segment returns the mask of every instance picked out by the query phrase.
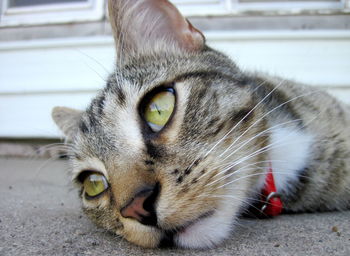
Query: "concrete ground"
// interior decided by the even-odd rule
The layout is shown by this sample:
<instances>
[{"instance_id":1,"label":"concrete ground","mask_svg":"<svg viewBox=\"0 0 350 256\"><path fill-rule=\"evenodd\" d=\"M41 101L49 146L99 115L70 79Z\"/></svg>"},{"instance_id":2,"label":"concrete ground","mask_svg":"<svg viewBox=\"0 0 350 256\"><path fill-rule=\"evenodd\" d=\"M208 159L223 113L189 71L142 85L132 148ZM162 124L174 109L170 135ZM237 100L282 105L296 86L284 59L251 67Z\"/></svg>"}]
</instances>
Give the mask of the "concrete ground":
<instances>
[{"instance_id":1,"label":"concrete ground","mask_svg":"<svg viewBox=\"0 0 350 256\"><path fill-rule=\"evenodd\" d=\"M327 255L350 255L350 212L340 212L309 214L283 215L269 220L241 220L237 230L226 242L217 248L208 250L152 249L144 249L133 245L116 236L95 227L82 213L76 191L70 185L66 161L38 160L7 158L0 158L0 255L68 255L164 255L270 255L315 255L320 256Z\"/></svg>"}]
</instances>

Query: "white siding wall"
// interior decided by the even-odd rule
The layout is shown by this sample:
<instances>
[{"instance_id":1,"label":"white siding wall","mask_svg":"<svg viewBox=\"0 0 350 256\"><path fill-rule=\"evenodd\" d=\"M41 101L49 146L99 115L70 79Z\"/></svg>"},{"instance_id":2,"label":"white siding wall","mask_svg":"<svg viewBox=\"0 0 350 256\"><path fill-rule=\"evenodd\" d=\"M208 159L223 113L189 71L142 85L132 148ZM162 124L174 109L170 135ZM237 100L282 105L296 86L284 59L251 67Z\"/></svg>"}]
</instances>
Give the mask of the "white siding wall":
<instances>
[{"instance_id":1,"label":"white siding wall","mask_svg":"<svg viewBox=\"0 0 350 256\"><path fill-rule=\"evenodd\" d=\"M0 43L0 137L42 137L53 138L61 135L51 120L50 113L53 106L60 105L84 109L98 89L102 88L109 71L113 69L114 56L113 41L111 37L100 37L85 39L80 38L40 41L14 42ZM323 31L301 32L286 31L266 32L217 32L206 33L209 44L214 47L223 51L229 55L242 67L246 70L267 72L273 75L277 75L325 88L345 102L350 103L350 31Z\"/></svg>"}]
</instances>

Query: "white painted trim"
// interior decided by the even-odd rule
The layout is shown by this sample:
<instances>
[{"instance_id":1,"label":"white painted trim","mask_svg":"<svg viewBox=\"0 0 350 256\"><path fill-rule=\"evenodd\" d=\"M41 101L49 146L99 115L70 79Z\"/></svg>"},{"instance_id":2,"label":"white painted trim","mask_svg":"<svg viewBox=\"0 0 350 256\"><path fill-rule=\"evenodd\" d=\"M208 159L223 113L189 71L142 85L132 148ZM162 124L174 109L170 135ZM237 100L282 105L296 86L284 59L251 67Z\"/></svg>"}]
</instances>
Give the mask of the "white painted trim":
<instances>
[{"instance_id":1,"label":"white painted trim","mask_svg":"<svg viewBox=\"0 0 350 256\"><path fill-rule=\"evenodd\" d=\"M102 19L105 13L105 9L104 0L89 0L84 3L66 3L47 5L41 5L29 7L8 7L8 2L5 0L3 2L0 19L0 27L27 25L49 24L64 23L75 22L94 21Z\"/></svg>"},{"instance_id":2,"label":"white painted trim","mask_svg":"<svg viewBox=\"0 0 350 256\"><path fill-rule=\"evenodd\" d=\"M58 138L63 136L55 125L51 118L51 111L54 106L68 106L79 109L85 109L91 99L96 93L96 92L87 93L81 92L79 93L60 93L44 95L40 94L30 95L0 95L0 137L13 138Z\"/></svg>"},{"instance_id":3,"label":"white painted trim","mask_svg":"<svg viewBox=\"0 0 350 256\"><path fill-rule=\"evenodd\" d=\"M32 14L48 12L58 12L75 10L88 9L92 8L94 3L92 0L88 0L85 2L60 3L55 4L43 5L26 6L20 7L8 7L7 0L4 1L5 9L4 7L5 13L5 14L9 15L28 14Z\"/></svg>"},{"instance_id":4,"label":"white painted trim","mask_svg":"<svg viewBox=\"0 0 350 256\"><path fill-rule=\"evenodd\" d=\"M178 6L185 5L192 5L209 4L219 4L226 1L231 1L229 0L171 0L171 2Z\"/></svg>"},{"instance_id":5,"label":"white painted trim","mask_svg":"<svg viewBox=\"0 0 350 256\"><path fill-rule=\"evenodd\" d=\"M332 10L338 9L339 10L344 9L345 5L345 0L340 0L336 2L332 1L327 2L323 1L309 1L305 1L285 2L258 2L246 3L240 2L236 5L233 5L233 7L236 11L240 12L248 10L259 10L263 11L274 10L287 11L291 13L297 13L302 11L311 10L319 10L323 9Z\"/></svg>"},{"instance_id":6,"label":"white painted trim","mask_svg":"<svg viewBox=\"0 0 350 256\"><path fill-rule=\"evenodd\" d=\"M265 31L216 31L204 32L205 35L208 41L213 40L211 41L242 40L294 40L315 40L326 39L346 40L350 39L350 30L327 30L305 31L301 31L281 30L275 31L267 30Z\"/></svg>"},{"instance_id":7,"label":"white painted trim","mask_svg":"<svg viewBox=\"0 0 350 256\"><path fill-rule=\"evenodd\" d=\"M90 37L62 38L46 39L42 39L26 41L18 41L0 42L0 51L13 51L33 49L61 48L71 47L86 46L99 46L114 45L113 36L97 36L95 37Z\"/></svg>"},{"instance_id":8,"label":"white painted trim","mask_svg":"<svg viewBox=\"0 0 350 256\"><path fill-rule=\"evenodd\" d=\"M230 1L232 0L207 0L201 1L197 0L173 0L172 2L177 6L182 14L186 16L191 16L196 15L194 16L221 15L225 15L230 14L231 9L230 6Z\"/></svg>"},{"instance_id":9,"label":"white painted trim","mask_svg":"<svg viewBox=\"0 0 350 256\"><path fill-rule=\"evenodd\" d=\"M265 30L267 31L203 31L207 41L216 41L239 40L307 40L318 40L322 39L327 40L327 39L334 40L346 40L350 39L350 30L328 30L304 31L276 30L278 31ZM0 42L0 51L13 51L33 49L60 48L86 46L110 46L114 44L113 38L110 36L97 36L95 37L65 38L44 39L25 41L18 41Z\"/></svg>"}]
</instances>

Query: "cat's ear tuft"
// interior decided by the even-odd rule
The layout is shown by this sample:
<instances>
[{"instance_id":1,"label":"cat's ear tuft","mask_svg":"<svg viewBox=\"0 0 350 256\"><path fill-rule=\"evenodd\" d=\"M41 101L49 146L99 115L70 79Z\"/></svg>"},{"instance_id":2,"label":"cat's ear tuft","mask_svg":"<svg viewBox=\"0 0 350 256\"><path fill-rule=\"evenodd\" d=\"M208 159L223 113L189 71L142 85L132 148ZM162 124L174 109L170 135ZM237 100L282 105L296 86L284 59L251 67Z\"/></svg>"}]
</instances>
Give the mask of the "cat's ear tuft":
<instances>
[{"instance_id":1,"label":"cat's ear tuft","mask_svg":"<svg viewBox=\"0 0 350 256\"><path fill-rule=\"evenodd\" d=\"M116 44L118 58L125 58L131 55L147 53L150 51L169 50L175 47L176 48L183 51L197 51L203 49L205 43L205 39L202 33L191 25L189 21L183 17L176 7L167 0L109 0L109 14L115 40Z\"/></svg>"},{"instance_id":2,"label":"cat's ear tuft","mask_svg":"<svg viewBox=\"0 0 350 256\"><path fill-rule=\"evenodd\" d=\"M70 140L74 135L77 131L81 117L81 116L83 112L81 111L66 107L54 107L52 111L52 117L54 121L61 131L64 133L68 140Z\"/></svg>"}]
</instances>

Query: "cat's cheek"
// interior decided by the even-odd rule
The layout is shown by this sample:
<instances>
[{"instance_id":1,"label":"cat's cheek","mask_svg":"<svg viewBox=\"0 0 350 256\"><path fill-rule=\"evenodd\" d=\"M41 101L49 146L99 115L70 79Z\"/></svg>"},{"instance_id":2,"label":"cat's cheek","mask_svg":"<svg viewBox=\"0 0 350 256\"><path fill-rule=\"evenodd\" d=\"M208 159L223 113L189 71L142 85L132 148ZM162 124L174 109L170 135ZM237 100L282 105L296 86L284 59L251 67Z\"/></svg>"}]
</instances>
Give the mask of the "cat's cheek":
<instances>
[{"instance_id":1,"label":"cat's cheek","mask_svg":"<svg viewBox=\"0 0 350 256\"><path fill-rule=\"evenodd\" d=\"M123 222L124 228L119 235L120 235L130 242L143 247L148 248L154 248L158 247L161 240L162 234L158 229L153 227L142 225L133 220L126 219L125 218Z\"/></svg>"}]
</instances>

